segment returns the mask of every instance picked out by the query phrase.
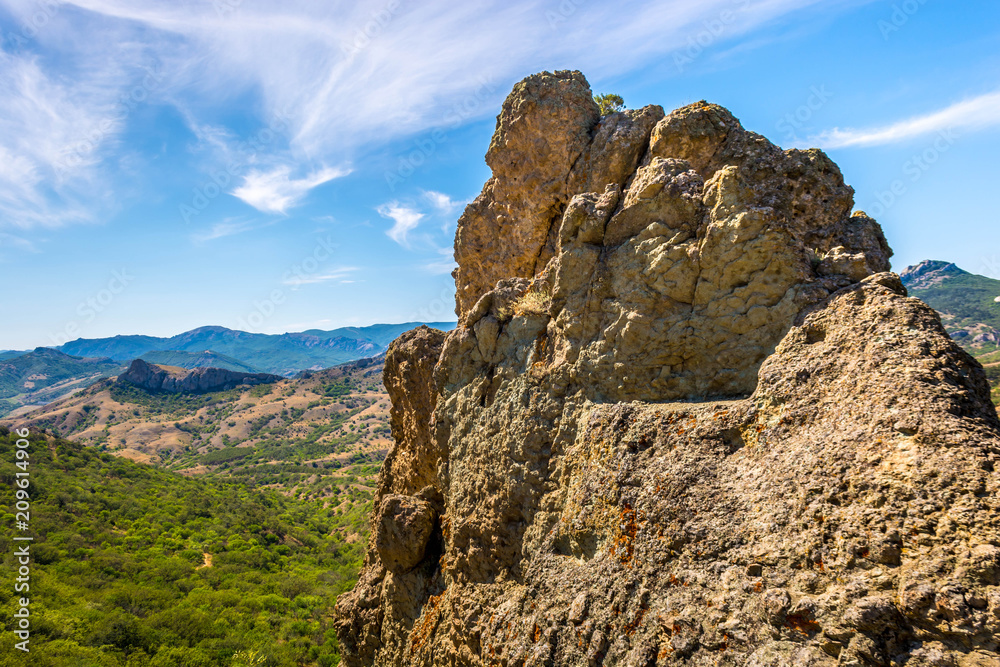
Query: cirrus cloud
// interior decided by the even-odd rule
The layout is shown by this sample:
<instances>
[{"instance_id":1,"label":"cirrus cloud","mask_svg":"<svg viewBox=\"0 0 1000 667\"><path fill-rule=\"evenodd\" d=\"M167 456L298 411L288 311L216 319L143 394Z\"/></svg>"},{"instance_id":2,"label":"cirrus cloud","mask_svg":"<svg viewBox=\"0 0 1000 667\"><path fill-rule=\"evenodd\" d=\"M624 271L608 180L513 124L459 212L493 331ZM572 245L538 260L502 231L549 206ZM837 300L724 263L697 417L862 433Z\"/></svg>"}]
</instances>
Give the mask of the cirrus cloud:
<instances>
[{"instance_id":1,"label":"cirrus cloud","mask_svg":"<svg viewBox=\"0 0 1000 667\"><path fill-rule=\"evenodd\" d=\"M895 122L886 126L864 129L835 129L819 134L808 141L822 148L836 148L867 147L900 142L916 137L948 130L970 129L977 130L1000 125L1000 90L958 102L936 111Z\"/></svg>"},{"instance_id":2,"label":"cirrus cloud","mask_svg":"<svg viewBox=\"0 0 1000 667\"><path fill-rule=\"evenodd\" d=\"M232 190L231 194L253 207L263 212L285 214L289 208L298 205L308 192L319 185L349 174L351 170L347 168L324 168L300 178L294 178L290 166L280 166L268 171L253 170L243 178L243 184Z\"/></svg>"},{"instance_id":3,"label":"cirrus cloud","mask_svg":"<svg viewBox=\"0 0 1000 667\"><path fill-rule=\"evenodd\" d=\"M860 5L872 0L766 0L758 3L747 0L633 0L615 5L499 0L462 4L444 1L372 0L350 3L317 3L312 1L218 0L211 3L193 0L74 0L61 3L18 54L0 51L0 82L6 90L0 113L5 122L0 147L7 168L0 172L0 210L5 224L25 227L96 218L96 206L116 198L103 167L120 159L125 152L143 150L124 139L132 119L112 114L115 103L153 68L157 73L155 90L143 90L143 100L175 108L206 150L195 167L206 174L224 165L248 127L266 125L277 116L284 118L280 138L248 156L246 178L231 193L261 211L280 214L301 203L311 189L344 173L344 167L309 167L313 165L347 165L365 147L435 128L491 116L511 83L540 69L580 68L597 80L631 71L655 58L682 51L706 24L728 11L736 17L716 40L720 45L805 8ZM30 22L40 5L32 0L0 0L0 20L7 14L7 33ZM96 139L67 174L56 173L57 159L82 138Z\"/></svg>"}]
</instances>

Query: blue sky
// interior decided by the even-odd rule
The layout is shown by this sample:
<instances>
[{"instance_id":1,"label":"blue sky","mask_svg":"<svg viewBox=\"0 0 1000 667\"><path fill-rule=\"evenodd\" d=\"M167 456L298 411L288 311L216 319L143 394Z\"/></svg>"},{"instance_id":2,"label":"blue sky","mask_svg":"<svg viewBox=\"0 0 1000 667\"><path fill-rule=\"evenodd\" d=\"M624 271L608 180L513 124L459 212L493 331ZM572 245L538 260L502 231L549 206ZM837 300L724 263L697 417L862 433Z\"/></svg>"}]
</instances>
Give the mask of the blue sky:
<instances>
[{"instance_id":1,"label":"blue sky","mask_svg":"<svg viewBox=\"0 0 1000 667\"><path fill-rule=\"evenodd\" d=\"M490 175L483 159L501 102L515 81L540 70L580 69L597 92L618 92L632 108L655 102L668 110L703 98L726 106L748 127L783 147L824 147L857 191L855 205L878 218L894 248L896 270L926 258L948 259L971 271L1000 278L1000 227L995 202L1000 132L1000 7L996 2L747 0L596 2L570 0L309 2L97 0L0 0L0 348L20 349L117 334L171 335L206 324L270 333L385 322L452 319L451 247L456 218Z\"/></svg>"}]
</instances>

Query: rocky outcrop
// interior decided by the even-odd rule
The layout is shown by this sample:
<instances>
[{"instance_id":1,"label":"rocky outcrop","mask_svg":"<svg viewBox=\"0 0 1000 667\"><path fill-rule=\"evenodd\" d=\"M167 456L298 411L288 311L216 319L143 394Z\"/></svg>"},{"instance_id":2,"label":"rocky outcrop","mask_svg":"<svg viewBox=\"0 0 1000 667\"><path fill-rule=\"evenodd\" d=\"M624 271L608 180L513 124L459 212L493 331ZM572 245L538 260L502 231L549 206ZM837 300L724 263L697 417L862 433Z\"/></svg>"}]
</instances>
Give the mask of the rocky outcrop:
<instances>
[{"instance_id":1,"label":"rocky outcrop","mask_svg":"<svg viewBox=\"0 0 1000 667\"><path fill-rule=\"evenodd\" d=\"M166 367L146 362L141 359L134 359L126 372L119 376L118 381L137 386L148 391L161 391L171 393L202 393L227 390L243 385L248 386L271 383L283 380L281 376L262 373L246 373L217 368L207 368L185 369L174 367Z\"/></svg>"},{"instance_id":2,"label":"rocky outcrop","mask_svg":"<svg viewBox=\"0 0 1000 667\"><path fill-rule=\"evenodd\" d=\"M580 72L561 72L534 75L517 84L504 103L486 159L493 173L479 197L468 207L458 222L455 247L457 266L455 274L459 314L467 311L484 294L499 280L516 276L531 277L543 268L554 251L556 223L571 196L577 192L602 191L607 183L623 186L644 153L651 129L663 115L662 107L654 106L602 118L586 81Z\"/></svg>"},{"instance_id":3,"label":"rocky outcrop","mask_svg":"<svg viewBox=\"0 0 1000 667\"><path fill-rule=\"evenodd\" d=\"M390 348L384 377L393 402L394 448L384 465L365 565L356 588L337 602L337 623L346 665L958 665L1000 665L1000 530L994 466L1000 451L1000 430L982 367L950 340L934 310L912 298L889 268L889 248L875 220L852 210L852 190L822 151L782 150L747 130L724 108L700 102L663 116L657 107L598 119L580 73L529 76L505 101L487 158L494 175L460 220L456 239L458 328L447 335L427 329L407 333Z\"/></svg>"},{"instance_id":4,"label":"rocky outcrop","mask_svg":"<svg viewBox=\"0 0 1000 667\"><path fill-rule=\"evenodd\" d=\"M908 267L899 274L905 287L912 290L927 289L939 285L947 279L970 274L958 267L953 263L936 260L924 260L918 264Z\"/></svg>"}]
</instances>

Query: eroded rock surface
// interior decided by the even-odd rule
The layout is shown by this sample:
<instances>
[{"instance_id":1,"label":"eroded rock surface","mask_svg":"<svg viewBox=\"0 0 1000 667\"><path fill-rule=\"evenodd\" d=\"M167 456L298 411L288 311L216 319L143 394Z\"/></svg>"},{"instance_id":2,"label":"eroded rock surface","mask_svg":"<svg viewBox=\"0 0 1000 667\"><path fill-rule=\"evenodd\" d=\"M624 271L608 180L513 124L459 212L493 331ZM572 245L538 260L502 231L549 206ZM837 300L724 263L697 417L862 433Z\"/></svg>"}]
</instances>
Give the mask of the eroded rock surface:
<instances>
[{"instance_id":1,"label":"eroded rock surface","mask_svg":"<svg viewBox=\"0 0 1000 667\"><path fill-rule=\"evenodd\" d=\"M1000 525L996 496L1000 429L982 368L948 338L935 312L907 293L889 267L890 250L875 220L852 210L852 190L822 151L784 151L744 129L726 109L700 102L665 116L655 107L598 119L583 75L564 72L529 76L505 101L488 157L494 175L460 220L456 243L459 327L448 335L423 329L403 335L389 352L385 377L393 402L394 448L385 465L367 558L358 586L337 603L338 629L347 665L819 665L1000 665Z\"/></svg>"}]
</instances>

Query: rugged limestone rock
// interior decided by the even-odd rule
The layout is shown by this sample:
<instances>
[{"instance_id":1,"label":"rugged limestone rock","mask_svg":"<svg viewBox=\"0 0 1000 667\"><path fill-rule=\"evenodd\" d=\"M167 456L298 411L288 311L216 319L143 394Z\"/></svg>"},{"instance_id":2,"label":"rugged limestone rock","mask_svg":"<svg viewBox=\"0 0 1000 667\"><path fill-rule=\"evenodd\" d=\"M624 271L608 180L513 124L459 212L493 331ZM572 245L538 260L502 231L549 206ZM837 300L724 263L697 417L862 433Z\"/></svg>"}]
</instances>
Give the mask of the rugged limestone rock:
<instances>
[{"instance_id":1,"label":"rugged limestone rock","mask_svg":"<svg viewBox=\"0 0 1000 667\"><path fill-rule=\"evenodd\" d=\"M246 373L217 368L206 368L186 369L149 364L141 359L134 359L126 372L119 376L118 380L140 387L148 391L163 391L173 393L201 393L228 390L240 385L256 385L276 382L282 380L281 376L262 373Z\"/></svg>"},{"instance_id":2,"label":"rugged limestone rock","mask_svg":"<svg viewBox=\"0 0 1000 667\"><path fill-rule=\"evenodd\" d=\"M602 191L608 182L622 186L644 153L652 127L664 115L660 106L619 113L602 119L587 82L579 71L536 74L517 84L503 106L486 159L493 172L481 195L468 207L458 222L455 248L458 267L455 272L459 313L465 312L499 280L516 276L530 277L542 269L553 253L553 237L562 210L572 194L594 190Z\"/></svg>"},{"instance_id":3,"label":"rugged limestone rock","mask_svg":"<svg viewBox=\"0 0 1000 667\"><path fill-rule=\"evenodd\" d=\"M756 665L1000 665L1000 522L996 493L1000 430L982 368L948 338L936 313L907 293L888 265L889 249L876 222L852 208L852 191L822 151L784 151L745 129L721 107L698 102L663 117L653 108L597 120L586 83L578 72L529 76L504 103L488 158L494 174L460 221L456 242L459 327L449 334L417 329L393 344L386 367L396 445L384 468L369 550L359 584L337 603L338 629L347 665Z\"/></svg>"}]
</instances>

